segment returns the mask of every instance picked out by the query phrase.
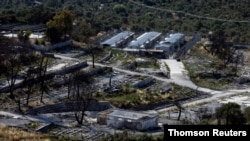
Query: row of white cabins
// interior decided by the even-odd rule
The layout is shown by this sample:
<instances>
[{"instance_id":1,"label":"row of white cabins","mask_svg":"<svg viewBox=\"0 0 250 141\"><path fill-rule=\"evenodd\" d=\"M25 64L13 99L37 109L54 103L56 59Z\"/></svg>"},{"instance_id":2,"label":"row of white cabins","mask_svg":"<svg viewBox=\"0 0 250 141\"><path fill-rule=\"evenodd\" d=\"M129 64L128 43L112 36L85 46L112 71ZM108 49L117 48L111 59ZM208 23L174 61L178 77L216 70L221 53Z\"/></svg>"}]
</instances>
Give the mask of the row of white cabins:
<instances>
[{"instance_id":1,"label":"row of white cabins","mask_svg":"<svg viewBox=\"0 0 250 141\"><path fill-rule=\"evenodd\" d=\"M135 38L135 33L130 31L123 31L100 43L101 47L108 47L122 49L129 52L138 52L140 51L162 53L168 56L174 53L180 46L184 44L184 40L185 36L181 33L170 34L162 38L162 33L151 31L153 32L146 32L142 34ZM159 127L158 118L158 114L152 114L142 113L137 111L133 111L118 109L110 109L99 113L97 117L97 123L105 125L112 128L121 129L125 128L142 131L154 129Z\"/></svg>"},{"instance_id":2,"label":"row of white cabins","mask_svg":"<svg viewBox=\"0 0 250 141\"><path fill-rule=\"evenodd\" d=\"M135 38L135 33L130 31L122 31L109 39L99 44L104 47L109 47L122 49L126 51L134 52L143 51L147 52L147 51L164 53L165 54L170 55L174 53L174 51L184 43L184 34L178 33L170 34L166 36L163 40L160 40L162 36L162 33L151 31L153 32L146 32ZM97 123L106 125L117 129L121 129L126 128L130 129L143 131L153 129L158 127L158 115L154 114L149 114L135 111L131 111L119 109L110 109L99 113L97 117ZM2 33L4 36L11 37L16 36L16 33L4 32ZM5 28L10 28L14 29L18 26L18 29L22 27L20 25L9 25ZM43 37L43 33L42 35L41 32L38 35L34 34L34 37L37 38ZM39 26L37 28L45 29ZM35 26L31 28L36 28Z\"/></svg>"},{"instance_id":3,"label":"row of white cabins","mask_svg":"<svg viewBox=\"0 0 250 141\"><path fill-rule=\"evenodd\" d=\"M114 36L100 43L101 47L109 47L123 49L124 51L131 52L143 52L160 53L164 54L164 56L168 58L171 55L182 45L184 44L185 40L185 35L181 33L175 33L169 34L164 37L163 37L162 33L153 31L149 32L146 32L135 38L135 33L130 31L122 31Z\"/></svg>"}]
</instances>

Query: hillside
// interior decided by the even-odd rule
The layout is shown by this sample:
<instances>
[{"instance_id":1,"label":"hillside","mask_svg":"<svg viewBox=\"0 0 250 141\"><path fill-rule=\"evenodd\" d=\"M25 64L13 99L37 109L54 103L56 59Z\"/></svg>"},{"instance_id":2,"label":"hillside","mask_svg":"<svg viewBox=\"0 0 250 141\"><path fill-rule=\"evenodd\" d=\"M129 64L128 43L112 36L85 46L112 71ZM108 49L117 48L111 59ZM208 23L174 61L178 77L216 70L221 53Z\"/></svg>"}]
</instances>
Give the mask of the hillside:
<instances>
[{"instance_id":1,"label":"hillside","mask_svg":"<svg viewBox=\"0 0 250 141\"><path fill-rule=\"evenodd\" d=\"M33 5L29 4L35 1L33 0L12 0L11 2L8 0L2 0L0 3L2 9L0 15L0 23L20 22L33 23L45 22L50 16L44 16L46 19L37 21L29 18L32 17L33 12L36 7L43 8L42 12L54 13L62 8L72 10L74 11L79 22L78 25L78 31L81 26L87 25L81 23L86 23L91 24L89 33L94 34L104 30L118 29L122 28L140 32L152 30L164 32L176 31L186 33L194 33L198 32L206 36L208 32L217 30L218 29L223 29L226 33L228 40L236 42L250 42L250 33L248 32L250 28L250 9L248 8L250 5L250 1L246 0L237 1L233 0L220 0L222 1L214 0L207 1L201 0L180 0L176 1L170 0L90 0L40 0L40 4ZM29 5L29 8L23 8L24 5Z\"/></svg>"}]
</instances>

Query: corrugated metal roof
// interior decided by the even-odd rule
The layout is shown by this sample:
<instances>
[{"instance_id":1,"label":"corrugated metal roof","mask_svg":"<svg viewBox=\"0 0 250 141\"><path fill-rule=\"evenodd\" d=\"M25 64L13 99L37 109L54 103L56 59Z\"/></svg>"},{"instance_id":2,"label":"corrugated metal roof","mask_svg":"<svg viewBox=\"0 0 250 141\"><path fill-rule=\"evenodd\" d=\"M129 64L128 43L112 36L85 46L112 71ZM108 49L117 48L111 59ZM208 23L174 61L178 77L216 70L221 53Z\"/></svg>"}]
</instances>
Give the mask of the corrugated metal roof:
<instances>
[{"instance_id":1,"label":"corrugated metal roof","mask_svg":"<svg viewBox=\"0 0 250 141\"><path fill-rule=\"evenodd\" d=\"M157 48L163 48L161 47L166 48L171 48L173 46L170 44L158 44L154 47Z\"/></svg>"},{"instance_id":2,"label":"corrugated metal roof","mask_svg":"<svg viewBox=\"0 0 250 141\"><path fill-rule=\"evenodd\" d=\"M178 42L182 39L184 38L184 34L180 33L173 33L175 34L170 34L169 37L165 38L165 42L164 40L163 43L169 43L174 44Z\"/></svg>"},{"instance_id":3,"label":"corrugated metal roof","mask_svg":"<svg viewBox=\"0 0 250 141\"><path fill-rule=\"evenodd\" d=\"M153 32L154 31L150 32L147 32L141 35L137 38L134 40L130 42L128 46L134 48L143 47L143 45L149 42L150 42L161 35L161 33L157 32Z\"/></svg>"},{"instance_id":4,"label":"corrugated metal roof","mask_svg":"<svg viewBox=\"0 0 250 141\"><path fill-rule=\"evenodd\" d=\"M134 32L126 31L122 31L124 32L121 32L118 34L105 41L101 43L101 45L105 45L114 46L115 44L127 39L128 38L134 34Z\"/></svg>"}]
</instances>

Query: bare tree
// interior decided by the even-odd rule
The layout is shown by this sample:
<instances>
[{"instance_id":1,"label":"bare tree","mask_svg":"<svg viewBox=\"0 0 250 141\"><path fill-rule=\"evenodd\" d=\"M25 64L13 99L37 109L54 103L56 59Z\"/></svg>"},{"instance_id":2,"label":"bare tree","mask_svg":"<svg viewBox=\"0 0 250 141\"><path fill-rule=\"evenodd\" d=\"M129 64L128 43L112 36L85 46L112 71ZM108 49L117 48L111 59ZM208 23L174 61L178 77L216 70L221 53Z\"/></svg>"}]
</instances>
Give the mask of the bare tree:
<instances>
[{"instance_id":1,"label":"bare tree","mask_svg":"<svg viewBox=\"0 0 250 141\"><path fill-rule=\"evenodd\" d=\"M65 74L63 78L65 83L65 85L67 88L67 93L68 93L67 98L69 101L70 97L70 96L72 92L72 84L73 78L72 80L73 74Z\"/></svg>"},{"instance_id":2,"label":"bare tree","mask_svg":"<svg viewBox=\"0 0 250 141\"><path fill-rule=\"evenodd\" d=\"M179 102L175 100L173 103L173 104L178 108L179 112L177 120L180 120L181 115L182 111L183 110L185 109L181 106L180 102Z\"/></svg>"},{"instance_id":3,"label":"bare tree","mask_svg":"<svg viewBox=\"0 0 250 141\"><path fill-rule=\"evenodd\" d=\"M18 75L21 69L21 63L19 59L18 60L18 55L13 55L12 57L7 60L4 61L4 64L6 68L6 70L4 74L7 80L8 85L9 89L9 94L10 92L9 98L15 102L16 104L17 102L18 107L18 111L21 112L20 100L16 94L14 92L15 89L14 89Z\"/></svg>"},{"instance_id":4,"label":"bare tree","mask_svg":"<svg viewBox=\"0 0 250 141\"><path fill-rule=\"evenodd\" d=\"M111 84L112 80L112 75L113 77L112 72L109 77L110 77L109 80L109 86L111 89L112 86L112 82Z\"/></svg>"},{"instance_id":5,"label":"bare tree","mask_svg":"<svg viewBox=\"0 0 250 141\"><path fill-rule=\"evenodd\" d=\"M92 58L92 67L95 68L95 64L94 66L96 56L101 53L103 52L103 48L99 46L100 39L99 38L101 37L97 37L95 38L90 39L86 42L88 42L88 44L87 48L86 53L90 54Z\"/></svg>"},{"instance_id":6,"label":"bare tree","mask_svg":"<svg viewBox=\"0 0 250 141\"><path fill-rule=\"evenodd\" d=\"M88 46L88 48L87 52L91 55L92 59L92 67L95 68L95 63L94 65L96 56L97 55L99 54L104 50L96 45L91 44L91 45Z\"/></svg>"},{"instance_id":7,"label":"bare tree","mask_svg":"<svg viewBox=\"0 0 250 141\"><path fill-rule=\"evenodd\" d=\"M72 82L72 88L73 90L69 100L73 101L74 102L76 107L74 115L78 124L83 124L83 120L86 114L85 113L92 101L94 101L93 97L93 93L95 90L94 81L91 77L90 75L89 75L85 72L78 71L77 73L76 71L73 77L73 80L69 82Z\"/></svg>"},{"instance_id":8,"label":"bare tree","mask_svg":"<svg viewBox=\"0 0 250 141\"><path fill-rule=\"evenodd\" d=\"M41 54L38 69L39 67L38 71L39 69L38 76L40 84L40 88L41 92L40 102L44 101L43 100L43 96L45 91L47 91L47 87L48 88L46 84L45 83L46 79L46 75L48 64L48 59L42 51Z\"/></svg>"},{"instance_id":9,"label":"bare tree","mask_svg":"<svg viewBox=\"0 0 250 141\"><path fill-rule=\"evenodd\" d=\"M7 81L9 94L9 98L15 102L18 106L18 109L21 113L21 110L20 99L18 95L20 93L15 93L14 90L16 89L15 85L16 87L18 77L20 77L20 73L22 66L30 64L29 63L29 61L26 61L30 53L27 46L24 46L20 45L20 43L13 39L7 39L2 42L0 42L0 48L1 46L0 54L1 56L0 60L1 70L4 72L1 72L5 77Z\"/></svg>"},{"instance_id":10,"label":"bare tree","mask_svg":"<svg viewBox=\"0 0 250 141\"><path fill-rule=\"evenodd\" d=\"M35 81L36 75L38 71L36 68L32 67L30 67L27 71L24 77L24 87L26 95L27 93L26 101L26 105L30 104L29 103L29 100L31 95L33 92L35 84Z\"/></svg>"},{"instance_id":11,"label":"bare tree","mask_svg":"<svg viewBox=\"0 0 250 141\"><path fill-rule=\"evenodd\" d=\"M174 105L178 108L179 112L177 120L180 120L181 115L182 111L183 109L184 111L184 109L181 104L180 101L176 100L173 100L173 105ZM177 95L183 94L184 88L183 86L180 91L176 92L176 94L179 94Z\"/></svg>"},{"instance_id":12,"label":"bare tree","mask_svg":"<svg viewBox=\"0 0 250 141\"><path fill-rule=\"evenodd\" d=\"M13 94L15 84L17 79L18 73L20 72L21 68L21 63L19 59L19 55L18 54L14 54L10 56L8 60L6 60L3 62L6 70L5 72L5 76L7 80L10 94L11 99L12 98L14 98L14 92Z\"/></svg>"}]
</instances>

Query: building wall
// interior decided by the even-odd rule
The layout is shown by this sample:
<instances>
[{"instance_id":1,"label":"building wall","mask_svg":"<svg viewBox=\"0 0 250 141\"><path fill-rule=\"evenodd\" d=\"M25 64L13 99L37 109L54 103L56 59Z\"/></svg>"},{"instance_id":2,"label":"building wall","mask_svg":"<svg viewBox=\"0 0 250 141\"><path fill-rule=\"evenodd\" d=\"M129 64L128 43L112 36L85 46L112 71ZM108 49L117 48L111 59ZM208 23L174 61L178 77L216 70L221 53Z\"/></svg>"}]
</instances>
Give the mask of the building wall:
<instances>
[{"instance_id":1,"label":"building wall","mask_svg":"<svg viewBox=\"0 0 250 141\"><path fill-rule=\"evenodd\" d=\"M108 127L112 127L115 128L120 129L124 127L124 123L125 123L124 119L120 118L113 117L107 116L107 118L106 122Z\"/></svg>"},{"instance_id":2,"label":"building wall","mask_svg":"<svg viewBox=\"0 0 250 141\"><path fill-rule=\"evenodd\" d=\"M161 44L155 47L157 48L154 49L159 50L163 50L165 52L169 52L167 53L172 54L174 51L174 46L172 45L169 47L165 47L163 44L161 47Z\"/></svg>"},{"instance_id":3,"label":"building wall","mask_svg":"<svg viewBox=\"0 0 250 141\"><path fill-rule=\"evenodd\" d=\"M97 123L102 125L106 125L107 123L106 118L107 120L106 115L102 114L100 115L98 115L97 118Z\"/></svg>"},{"instance_id":4,"label":"building wall","mask_svg":"<svg viewBox=\"0 0 250 141\"><path fill-rule=\"evenodd\" d=\"M149 129L156 128L158 125L157 121L157 117L145 119L146 120L134 120L122 118L113 117L109 116L107 116L106 121L107 126L119 129L125 128L137 130L147 130Z\"/></svg>"},{"instance_id":5,"label":"building wall","mask_svg":"<svg viewBox=\"0 0 250 141\"><path fill-rule=\"evenodd\" d=\"M142 126L138 126L137 129L140 130L145 130L153 128L156 128L158 126L157 119L155 116L154 118L150 118L145 120L141 120L139 125L140 125Z\"/></svg>"},{"instance_id":6,"label":"building wall","mask_svg":"<svg viewBox=\"0 0 250 141\"><path fill-rule=\"evenodd\" d=\"M135 82L132 86L135 88L142 88L147 86L153 83L154 81L155 80L151 77L149 77L147 78L142 80L138 82Z\"/></svg>"}]
</instances>

